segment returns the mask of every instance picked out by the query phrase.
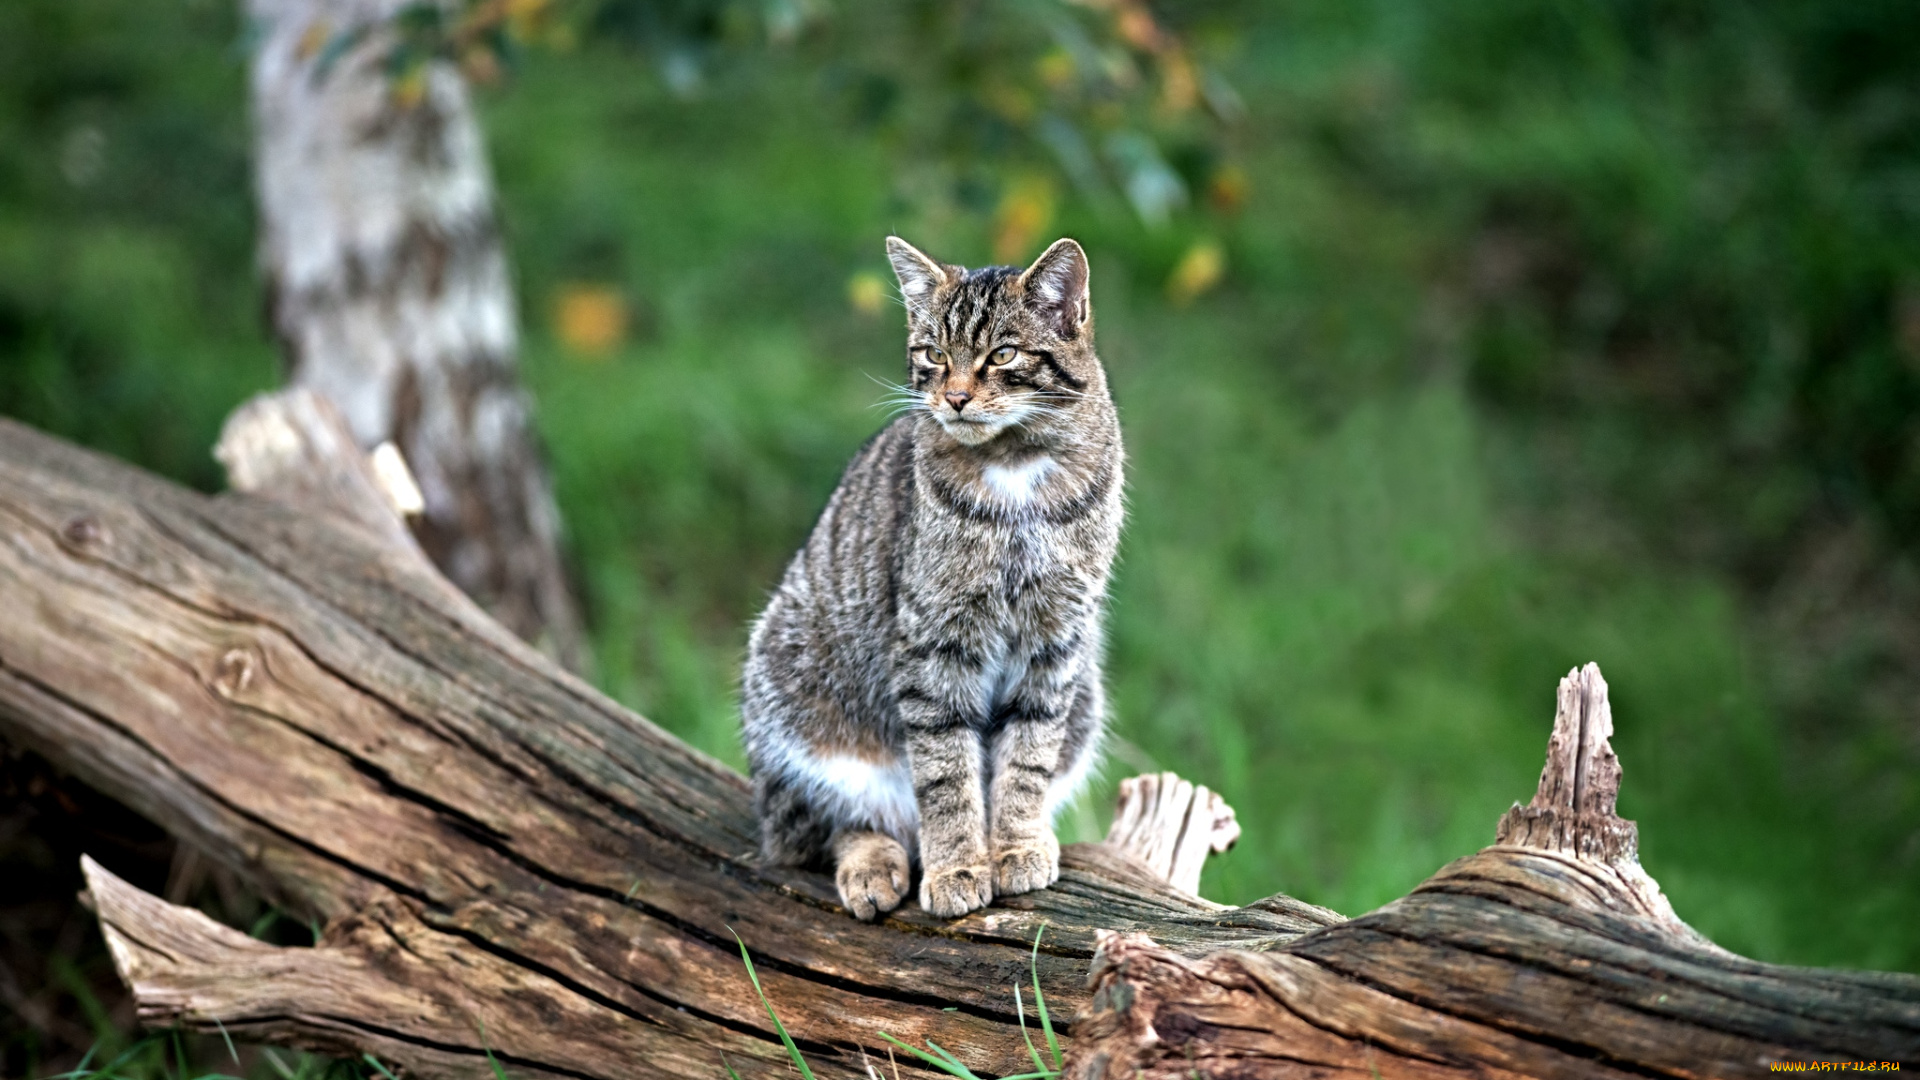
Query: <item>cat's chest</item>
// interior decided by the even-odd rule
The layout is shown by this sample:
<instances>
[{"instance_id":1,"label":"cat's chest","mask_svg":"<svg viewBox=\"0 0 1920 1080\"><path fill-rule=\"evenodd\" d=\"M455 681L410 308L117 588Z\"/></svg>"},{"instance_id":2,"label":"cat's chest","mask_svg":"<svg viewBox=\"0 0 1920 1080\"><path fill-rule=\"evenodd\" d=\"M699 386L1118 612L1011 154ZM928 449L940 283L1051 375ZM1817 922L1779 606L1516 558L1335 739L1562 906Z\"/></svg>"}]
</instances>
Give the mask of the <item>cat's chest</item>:
<instances>
[{"instance_id":1,"label":"cat's chest","mask_svg":"<svg viewBox=\"0 0 1920 1080\"><path fill-rule=\"evenodd\" d=\"M1015 462L985 464L966 480L966 512L958 515L947 538L953 554L972 567L977 577L1030 576L1034 571L1074 558L1072 521L1057 520L1063 493L1072 487L1058 462L1051 456L1042 455Z\"/></svg>"},{"instance_id":2,"label":"cat's chest","mask_svg":"<svg viewBox=\"0 0 1920 1080\"><path fill-rule=\"evenodd\" d=\"M1040 455L1019 462L986 464L981 468L977 483L982 497L990 503L1015 511L1030 510L1041 498L1049 480L1059 469L1059 463L1050 455Z\"/></svg>"},{"instance_id":3,"label":"cat's chest","mask_svg":"<svg viewBox=\"0 0 1920 1080\"><path fill-rule=\"evenodd\" d=\"M1061 501L1058 492L1045 489L1050 478L1057 478L1058 468L1050 459L1041 459L1018 466L985 466L977 479L975 496L995 512L945 516L932 538L939 553L928 552L930 563L937 564L953 588L949 595L967 595L975 607L1012 609L1057 603L1074 591L1079 569L1097 556L1087 548L1085 530L1078 520L1055 520Z\"/></svg>"},{"instance_id":4,"label":"cat's chest","mask_svg":"<svg viewBox=\"0 0 1920 1080\"><path fill-rule=\"evenodd\" d=\"M919 587L912 590L942 605L964 597L965 606L985 613L1006 608L1043 608L1076 601L1078 594L1099 586L1110 558L1114 529L1105 527L1113 509L1102 496L1109 488L1107 472L1097 471L1090 479L1084 466L1072 466L1045 452L958 468L928 470L908 535L903 565Z\"/></svg>"}]
</instances>

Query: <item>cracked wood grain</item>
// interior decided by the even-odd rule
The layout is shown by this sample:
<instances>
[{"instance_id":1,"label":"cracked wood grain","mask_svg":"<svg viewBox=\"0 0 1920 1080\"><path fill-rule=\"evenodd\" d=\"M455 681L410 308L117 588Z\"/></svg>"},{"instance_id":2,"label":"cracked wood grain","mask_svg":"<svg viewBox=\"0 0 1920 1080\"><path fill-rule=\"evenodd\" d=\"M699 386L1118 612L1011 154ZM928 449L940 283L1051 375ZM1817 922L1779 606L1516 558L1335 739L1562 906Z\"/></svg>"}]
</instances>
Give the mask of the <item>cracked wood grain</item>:
<instances>
[{"instance_id":1,"label":"cracked wood grain","mask_svg":"<svg viewBox=\"0 0 1920 1080\"><path fill-rule=\"evenodd\" d=\"M1591 663L1564 678L1537 795L1502 816L1493 846L1445 866L1408 896L1375 912L1255 951L1227 949L1199 958L1181 955L1136 932L1103 936L1088 1011L1076 1020L1075 1078L1308 1077L1759 1077L1782 1061L1920 1061L1920 979L1907 975L1809 970L1756 963L1721 950L1682 922L1638 861L1636 825L1614 814L1622 770L1609 742L1613 722L1605 681Z\"/></svg>"}]
</instances>

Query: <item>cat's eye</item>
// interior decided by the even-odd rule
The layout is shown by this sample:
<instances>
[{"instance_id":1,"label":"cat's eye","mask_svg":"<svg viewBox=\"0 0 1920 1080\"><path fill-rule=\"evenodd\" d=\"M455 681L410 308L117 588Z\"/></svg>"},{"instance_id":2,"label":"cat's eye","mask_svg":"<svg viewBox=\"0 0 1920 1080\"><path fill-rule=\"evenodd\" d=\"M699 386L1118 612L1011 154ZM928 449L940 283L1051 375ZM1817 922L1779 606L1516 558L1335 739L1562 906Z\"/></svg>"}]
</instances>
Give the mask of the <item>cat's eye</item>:
<instances>
[{"instance_id":1,"label":"cat's eye","mask_svg":"<svg viewBox=\"0 0 1920 1080\"><path fill-rule=\"evenodd\" d=\"M989 363L995 366L1000 366L1011 362L1017 354L1017 349L1012 346L1004 346L995 350L989 358Z\"/></svg>"},{"instance_id":2,"label":"cat's eye","mask_svg":"<svg viewBox=\"0 0 1920 1080\"><path fill-rule=\"evenodd\" d=\"M948 363L948 358L946 353L940 348L936 346L931 348L931 354L934 361L939 364L944 365Z\"/></svg>"}]
</instances>

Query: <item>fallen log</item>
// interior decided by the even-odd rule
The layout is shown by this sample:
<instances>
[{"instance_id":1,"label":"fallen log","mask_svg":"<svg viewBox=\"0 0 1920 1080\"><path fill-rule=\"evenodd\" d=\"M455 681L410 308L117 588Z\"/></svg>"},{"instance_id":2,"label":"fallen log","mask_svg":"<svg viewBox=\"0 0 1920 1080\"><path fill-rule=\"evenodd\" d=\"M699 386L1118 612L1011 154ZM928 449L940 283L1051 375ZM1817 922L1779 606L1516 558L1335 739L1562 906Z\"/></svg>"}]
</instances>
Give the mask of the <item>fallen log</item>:
<instances>
[{"instance_id":1,"label":"fallen log","mask_svg":"<svg viewBox=\"0 0 1920 1080\"><path fill-rule=\"evenodd\" d=\"M786 1075L786 1057L741 967L735 935L751 949L769 998L820 1076L860 1076L888 1055L883 1033L920 1045L930 1038L987 1077L1031 1070L1012 988L1036 974L1057 1018L1080 1013L1067 1032L1075 1075L1606 1075L1753 1075L1762 1056L1920 1059L1920 978L1769 968L1716 950L1681 925L1630 856L1631 826L1613 817L1603 732L1555 737L1581 749L1570 779L1503 823L1501 844L1448 868L1407 899L1355 921L1280 895L1239 909L1208 903L1165 879L1232 831L1231 815L1174 783L1132 814L1176 823L1134 851L1166 856L1160 869L1113 845L1069 845L1058 885L948 922L908 907L872 926L847 917L825 875L758 866L744 780L599 694L496 625L373 519L263 477L257 493L205 497L3 420L0 427L0 736L34 750L146 814L324 930L311 949L273 948L86 867L103 930L145 1022L383 1059L417 1076L486 1075L489 1055L513 1076L597 1077ZM352 477L303 489L332 493L373 490Z\"/></svg>"},{"instance_id":2,"label":"fallen log","mask_svg":"<svg viewBox=\"0 0 1920 1080\"><path fill-rule=\"evenodd\" d=\"M1720 949L1683 923L1637 860L1637 827L1614 813L1622 772L1611 748L1612 720L1605 682L1591 663L1564 678L1545 768L1534 800L1503 815L1494 845L1447 865L1406 897L1374 912L1257 952L1232 948L1196 960L1159 946L1138 932L1102 935L1090 1010L1076 1026L1075 1077L1375 1076L1380 1077L1733 1077L1766 1075L1785 1063L1871 1063L1879 1067L1920 1059L1920 977L1803 969L1755 963Z\"/></svg>"}]
</instances>

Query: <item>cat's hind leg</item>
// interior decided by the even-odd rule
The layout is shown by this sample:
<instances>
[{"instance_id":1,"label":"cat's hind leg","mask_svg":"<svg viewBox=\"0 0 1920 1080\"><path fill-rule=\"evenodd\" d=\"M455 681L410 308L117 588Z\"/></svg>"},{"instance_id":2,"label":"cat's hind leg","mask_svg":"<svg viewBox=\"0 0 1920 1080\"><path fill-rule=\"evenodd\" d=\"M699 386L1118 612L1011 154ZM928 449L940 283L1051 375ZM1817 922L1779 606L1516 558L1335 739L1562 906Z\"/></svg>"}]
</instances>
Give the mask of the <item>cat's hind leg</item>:
<instances>
[{"instance_id":1,"label":"cat's hind leg","mask_svg":"<svg viewBox=\"0 0 1920 1080\"><path fill-rule=\"evenodd\" d=\"M793 754L783 768L763 767L754 774L755 802L765 859L771 865L817 866L831 859L838 895L851 914L869 921L897 907L907 892L912 869L907 849L895 833L911 840L916 822L904 763L884 767L840 756L823 759L813 754Z\"/></svg>"},{"instance_id":2,"label":"cat's hind leg","mask_svg":"<svg viewBox=\"0 0 1920 1080\"><path fill-rule=\"evenodd\" d=\"M910 876L909 858L905 847L893 837L881 832L862 830L847 830L836 835L832 842L837 890L842 902L855 917L868 922L897 907L906 894Z\"/></svg>"},{"instance_id":3,"label":"cat's hind leg","mask_svg":"<svg viewBox=\"0 0 1920 1080\"><path fill-rule=\"evenodd\" d=\"M814 866L825 860L833 833L833 824L811 801L803 787L791 783L777 771L755 771L753 779L755 813L759 823L763 858L769 866Z\"/></svg>"}]
</instances>

